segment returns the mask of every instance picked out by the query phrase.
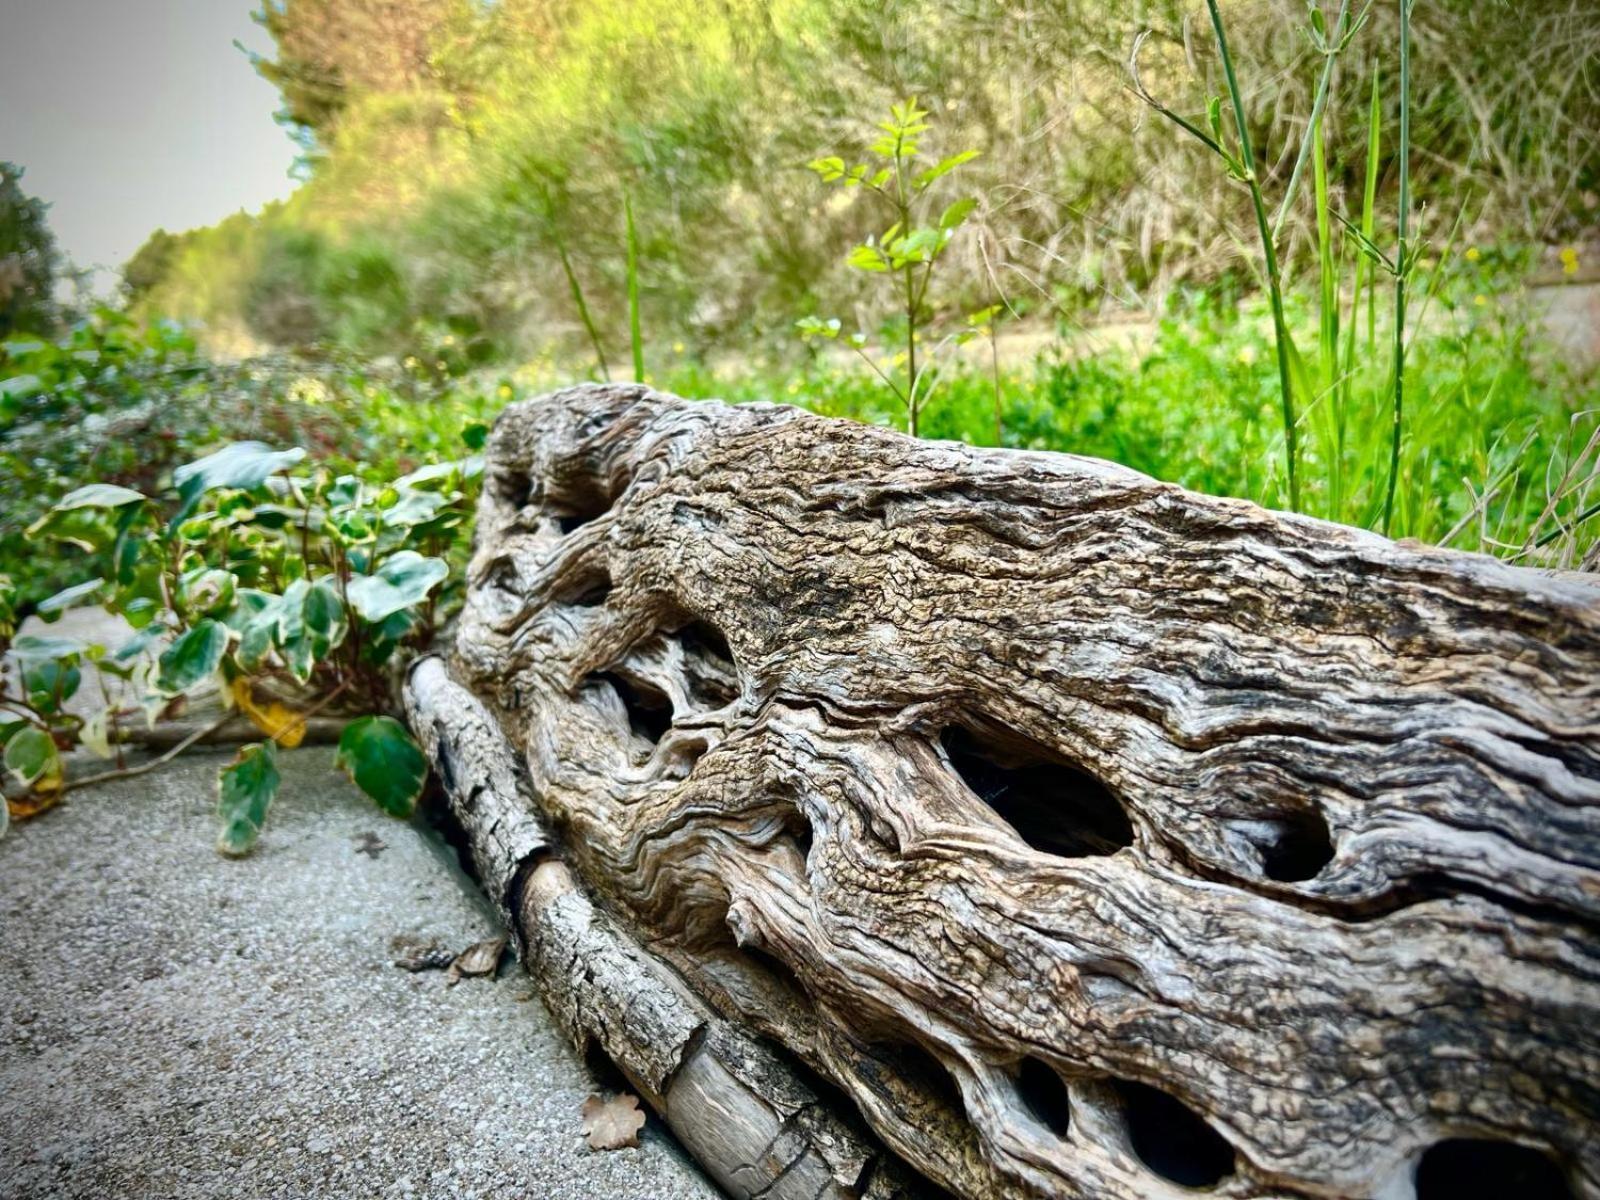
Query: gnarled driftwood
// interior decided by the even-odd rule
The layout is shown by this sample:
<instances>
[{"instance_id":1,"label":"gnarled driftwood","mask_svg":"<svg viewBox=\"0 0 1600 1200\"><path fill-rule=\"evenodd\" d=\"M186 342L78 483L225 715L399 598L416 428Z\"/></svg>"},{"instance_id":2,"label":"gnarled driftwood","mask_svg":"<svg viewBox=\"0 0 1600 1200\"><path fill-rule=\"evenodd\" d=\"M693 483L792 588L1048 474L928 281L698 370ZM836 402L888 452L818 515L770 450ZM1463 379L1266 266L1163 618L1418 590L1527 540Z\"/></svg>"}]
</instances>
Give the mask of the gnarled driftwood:
<instances>
[{"instance_id":1,"label":"gnarled driftwood","mask_svg":"<svg viewBox=\"0 0 1600 1200\"><path fill-rule=\"evenodd\" d=\"M768 1039L844 1092L885 1144L960 1196L1225 1197L1600 1196L1600 589L1190 492L1099 461L923 442L786 408L689 403L630 385L570 389L506 411L492 434L469 591L448 667L485 732L514 746L522 807L538 810L604 911L675 970L689 1002ZM468 706L444 704L428 717L445 728ZM646 1089L670 1086L680 1055Z\"/></svg>"}]
</instances>

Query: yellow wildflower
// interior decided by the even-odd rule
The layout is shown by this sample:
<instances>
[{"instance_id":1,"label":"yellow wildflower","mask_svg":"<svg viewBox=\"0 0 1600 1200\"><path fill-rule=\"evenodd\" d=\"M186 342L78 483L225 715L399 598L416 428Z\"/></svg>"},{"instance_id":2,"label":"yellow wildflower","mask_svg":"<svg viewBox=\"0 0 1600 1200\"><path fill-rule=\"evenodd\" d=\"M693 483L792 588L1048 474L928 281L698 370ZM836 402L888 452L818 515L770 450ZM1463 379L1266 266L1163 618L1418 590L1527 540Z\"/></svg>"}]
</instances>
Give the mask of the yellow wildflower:
<instances>
[{"instance_id":1,"label":"yellow wildflower","mask_svg":"<svg viewBox=\"0 0 1600 1200\"><path fill-rule=\"evenodd\" d=\"M1482 307L1487 306L1487 297L1480 293L1474 296L1473 302L1475 306Z\"/></svg>"},{"instance_id":2,"label":"yellow wildflower","mask_svg":"<svg viewBox=\"0 0 1600 1200\"><path fill-rule=\"evenodd\" d=\"M1567 246L1560 251L1559 258L1565 275L1575 275L1578 270L1579 262L1576 247Z\"/></svg>"},{"instance_id":3,"label":"yellow wildflower","mask_svg":"<svg viewBox=\"0 0 1600 1200\"><path fill-rule=\"evenodd\" d=\"M1481 253L1476 246L1467 248L1465 255L1468 262L1475 262L1479 261L1481 257Z\"/></svg>"}]
</instances>

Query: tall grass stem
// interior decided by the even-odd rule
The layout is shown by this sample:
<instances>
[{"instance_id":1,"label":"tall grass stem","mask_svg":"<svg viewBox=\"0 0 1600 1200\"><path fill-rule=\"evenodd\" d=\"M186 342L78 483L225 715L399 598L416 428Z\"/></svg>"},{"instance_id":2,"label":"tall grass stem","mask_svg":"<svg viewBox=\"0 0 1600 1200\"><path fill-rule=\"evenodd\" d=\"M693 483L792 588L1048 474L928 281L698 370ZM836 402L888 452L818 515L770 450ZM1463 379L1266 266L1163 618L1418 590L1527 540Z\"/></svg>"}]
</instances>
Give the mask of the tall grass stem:
<instances>
[{"instance_id":1,"label":"tall grass stem","mask_svg":"<svg viewBox=\"0 0 1600 1200\"><path fill-rule=\"evenodd\" d=\"M1410 267L1410 249L1408 244L1410 197L1410 19L1413 0L1399 0L1400 29L1399 66L1400 74L1398 164L1399 173L1395 285L1393 401L1389 472L1383 513L1382 530L1387 535L1391 528L1399 473L1404 422L1405 332L1408 278Z\"/></svg>"},{"instance_id":2,"label":"tall grass stem","mask_svg":"<svg viewBox=\"0 0 1600 1200\"><path fill-rule=\"evenodd\" d=\"M1250 193L1262 246L1267 281L1273 317L1285 439L1290 510L1298 511L1300 504L1297 468L1298 454L1295 404L1291 383L1289 331L1285 320L1281 278L1273 235L1258 175L1242 98L1217 0L1206 0L1227 81L1240 147L1241 164Z\"/></svg>"},{"instance_id":3,"label":"tall grass stem","mask_svg":"<svg viewBox=\"0 0 1600 1200\"><path fill-rule=\"evenodd\" d=\"M645 382L645 372L640 310L638 238L630 194L624 193L624 203L626 246L627 294L629 314L629 325L633 367L635 380L641 383Z\"/></svg>"}]
</instances>

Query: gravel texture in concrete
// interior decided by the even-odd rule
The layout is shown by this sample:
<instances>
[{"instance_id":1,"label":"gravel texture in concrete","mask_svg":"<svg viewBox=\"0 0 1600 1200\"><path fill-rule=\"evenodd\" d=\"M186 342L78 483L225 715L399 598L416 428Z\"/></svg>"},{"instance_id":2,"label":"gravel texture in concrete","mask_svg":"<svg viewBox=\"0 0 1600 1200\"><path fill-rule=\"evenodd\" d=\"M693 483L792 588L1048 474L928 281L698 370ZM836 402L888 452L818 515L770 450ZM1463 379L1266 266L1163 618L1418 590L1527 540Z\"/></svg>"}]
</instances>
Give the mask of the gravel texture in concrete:
<instances>
[{"instance_id":1,"label":"gravel texture in concrete","mask_svg":"<svg viewBox=\"0 0 1600 1200\"><path fill-rule=\"evenodd\" d=\"M500 930L446 846L428 829L383 817L332 769L331 748L281 754L284 784L254 855L232 862L215 854L214 778L226 756L199 753L141 778L91 789L0 840L0 1197L168 1198L453 1197L709 1199L718 1195L652 1120L637 1149L593 1153L583 1138L580 1108L600 1086L554 1026L508 953L497 979L466 979L448 988L444 972L408 973L393 966L395 938L412 937L459 949Z\"/></svg>"}]
</instances>

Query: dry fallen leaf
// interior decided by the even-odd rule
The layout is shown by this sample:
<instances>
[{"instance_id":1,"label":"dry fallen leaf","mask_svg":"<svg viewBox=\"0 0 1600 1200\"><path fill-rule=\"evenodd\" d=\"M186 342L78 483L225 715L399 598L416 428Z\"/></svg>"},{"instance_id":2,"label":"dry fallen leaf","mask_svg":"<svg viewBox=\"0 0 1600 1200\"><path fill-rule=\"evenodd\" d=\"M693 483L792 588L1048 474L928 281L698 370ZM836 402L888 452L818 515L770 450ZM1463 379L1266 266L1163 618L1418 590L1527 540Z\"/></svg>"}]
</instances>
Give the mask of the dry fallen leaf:
<instances>
[{"instance_id":1,"label":"dry fallen leaf","mask_svg":"<svg viewBox=\"0 0 1600 1200\"><path fill-rule=\"evenodd\" d=\"M450 965L448 975L448 983L451 987L463 977L485 976L494 975L507 942L505 936L477 942L460 953Z\"/></svg>"},{"instance_id":2,"label":"dry fallen leaf","mask_svg":"<svg viewBox=\"0 0 1600 1200\"><path fill-rule=\"evenodd\" d=\"M415 973L428 970L444 970L451 966L457 956L454 952L441 946L437 939L424 940L414 935L397 935L391 942L391 949L398 955L394 960L394 966Z\"/></svg>"},{"instance_id":3,"label":"dry fallen leaf","mask_svg":"<svg viewBox=\"0 0 1600 1200\"><path fill-rule=\"evenodd\" d=\"M610 1150L638 1146L638 1135L646 1120L645 1114L640 1110L638 1098L630 1093L622 1093L604 1101L598 1094L592 1095L584 1102L581 1112L589 1146L595 1150Z\"/></svg>"},{"instance_id":4,"label":"dry fallen leaf","mask_svg":"<svg viewBox=\"0 0 1600 1200\"><path fill-rule=\"evenodd\" d=\"M242 677L234 681L232 692L234 700L241 710L260 731L270 736L281 748L290 749L297 747L305 737L306 727L299 713L274 700L261 703L255 700L250 680Z\"/></svg>"}]
</instances>

